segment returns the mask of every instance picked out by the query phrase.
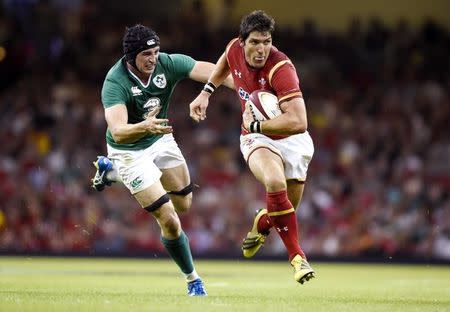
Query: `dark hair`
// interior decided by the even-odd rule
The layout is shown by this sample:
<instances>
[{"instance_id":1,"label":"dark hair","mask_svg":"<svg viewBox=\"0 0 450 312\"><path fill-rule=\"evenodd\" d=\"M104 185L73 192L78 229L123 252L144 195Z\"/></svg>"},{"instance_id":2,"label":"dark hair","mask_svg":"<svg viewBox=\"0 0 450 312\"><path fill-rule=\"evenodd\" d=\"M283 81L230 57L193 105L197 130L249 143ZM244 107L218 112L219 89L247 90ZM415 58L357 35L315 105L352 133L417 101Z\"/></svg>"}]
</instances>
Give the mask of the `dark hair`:
<instances>
[{"instance_id":1,"label":"dark hair","mask_svg":"<svg viewBox=\"0 0 450 312\"><path fill-rule=\"evenodd\" d=\"M247 15L242 18L240 26L239 34L239 38L243 41L247 39L250 33L254 31L263 32L269 32L271 35L275 28L275 22L273 18L265 13L264 11L260 10L256 10Z\"/></svg>"},{"instance_id":2,"label":"dark hair","mask_svg":"<svg viewBox=\"0 0 450 312\"><path fill-rule=\"evenodd\" d=\"M130 63L132 66L136 67L135 62L136 56L141 52L147 49L155 47L160 45L160 41L158 36L155 31L148 27L139 24L131 27L127 27L123 39L123 52L125 56L126 61Z\"/></svg>"}]
</instances>

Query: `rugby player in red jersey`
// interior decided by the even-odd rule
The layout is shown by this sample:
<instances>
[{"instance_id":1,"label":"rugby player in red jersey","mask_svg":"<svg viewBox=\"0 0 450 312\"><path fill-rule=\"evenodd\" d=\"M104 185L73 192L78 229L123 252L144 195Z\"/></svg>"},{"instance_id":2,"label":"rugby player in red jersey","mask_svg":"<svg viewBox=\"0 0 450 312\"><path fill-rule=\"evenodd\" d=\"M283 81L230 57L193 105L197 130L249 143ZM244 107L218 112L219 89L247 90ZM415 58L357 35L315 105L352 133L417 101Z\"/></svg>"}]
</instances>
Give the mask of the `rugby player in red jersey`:
<instances>
[{"instance_id":1,"label":"rugby player in red jersey","mask_svg":"<svg viewBox=\"0 0 450 312\"><path fill-rule=\"evenodd\" d=\"M289 260L294 269L294 279L302 284L315 276L299 243L297 220L295 210L301 200L308 167L314 152L313 142L307 130L307 117L305 105L299 85L299 79L294 66L288 57L272 45L272 34L274 30L274 19L258 9L242 18L238 37L230 41L203 89L197 97L190 105L190 116L197 122L205 119L210 96L218 86L222 84L229 74L233 76L235 88L241 104L243 115L240 143L241 151L252 173L264 186L267 192L266 199L267 207L257 212L251 229L243 241L242 249L245 257L252 257L262 246L271 228L275 228L286 248L289 255ZM269 91L277 96L283 114L270 120L255 121L246 102L252 92L261 89Z\"/></svg>"}]
</instances>

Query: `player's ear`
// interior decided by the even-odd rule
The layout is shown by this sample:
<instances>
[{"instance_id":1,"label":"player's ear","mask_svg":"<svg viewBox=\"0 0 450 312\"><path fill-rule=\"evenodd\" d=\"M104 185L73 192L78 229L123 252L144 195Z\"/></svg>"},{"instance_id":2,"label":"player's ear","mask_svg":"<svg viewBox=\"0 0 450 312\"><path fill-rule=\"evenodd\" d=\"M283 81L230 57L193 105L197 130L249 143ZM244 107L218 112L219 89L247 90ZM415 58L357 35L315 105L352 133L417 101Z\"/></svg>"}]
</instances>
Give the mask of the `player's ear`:
<instances>
[{"instance_id":1,"label":"player's ear","mask_svg":"<svg viewBox=\"0 0 450 312\"><path fill-rule=\"evenodd\" d=\"M244 45L244 41L240 39L239 38L240 44L240 46L243 47Z\"/></svg>"}]
</instances>

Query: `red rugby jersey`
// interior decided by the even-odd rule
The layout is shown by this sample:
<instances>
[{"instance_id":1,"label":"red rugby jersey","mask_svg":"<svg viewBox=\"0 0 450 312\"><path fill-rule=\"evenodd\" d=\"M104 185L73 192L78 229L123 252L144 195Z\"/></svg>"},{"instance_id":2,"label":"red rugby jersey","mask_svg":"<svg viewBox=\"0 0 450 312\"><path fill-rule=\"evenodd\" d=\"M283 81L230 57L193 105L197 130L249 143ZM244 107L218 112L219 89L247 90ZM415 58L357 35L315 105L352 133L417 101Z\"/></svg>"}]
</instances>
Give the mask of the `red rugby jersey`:
<instances>
[{"instance_id":1,"label":"red rugby jersey","mask_svg":"<svg viewBox=\"0 0 450 312\"><path fill-rule=\"evenodd\" d=\"M244 48L240 46L240 42L238 38L234 38L228 45L226 51L226 56L230 71L233 77L236 90L241 103L241 108L244 112L246 102L251 92L261 89L270 91L276 95L280 103L287 100L297 97L303 97L299 85L299 79L294 66L287 56L272 45L269 56L263 68L259 69L255 69L251 67L246 63L244 53ZM243 135L247 133L242 126ZM273 138L280 138L280 136L269 136Z\"/></svg>"}]
</instances>

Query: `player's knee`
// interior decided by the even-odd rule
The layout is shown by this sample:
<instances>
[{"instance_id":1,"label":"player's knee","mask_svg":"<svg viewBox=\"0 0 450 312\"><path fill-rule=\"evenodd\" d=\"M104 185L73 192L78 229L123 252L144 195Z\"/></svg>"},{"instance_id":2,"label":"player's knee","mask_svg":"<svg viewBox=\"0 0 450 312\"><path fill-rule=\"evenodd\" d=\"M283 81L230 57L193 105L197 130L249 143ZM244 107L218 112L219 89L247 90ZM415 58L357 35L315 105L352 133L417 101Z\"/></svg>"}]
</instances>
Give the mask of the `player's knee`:
<instances>
[{"instance_id":1,"label":"player's knee","mask_svg":"<svg viewBox=\"0 0 450 312\"><path fill-rule=\"evenodd\" d=\"M174 197L171 198L173 198L172 201L177 212L180 213L184 213L188 211L191 207L192 203L192 193L189 194L183 197L178 196Z\"/></svg>"},{"instance_id":2,"label":"player's knee","mask_svg":"<svg viewBox=\"0 0 450 312\"><path fill-rule=\"evenodd\" d=\"M265 178L265 186L267 191L269 192L273 192L283 190L285 190L287 187L286 181L284 177L280 177L272 175L267 175Z\"/></svg>"},{"instance_id":3,"label":"player's knee","mask_svg":"<svg viewBox=\"0 0 450 312\"><path fill-rule=\"evenodd\" d=\"M192 193L194 186L194 185L191 181L191 183L182 189L181 190L173 191L168 192L174 205L177 212L182 213L187 211L190 209L192 202Z\"/></svg>"},{"instance_id":4,"label":"player's knee","mask_svg":"<svg viewBox=\"0 0 450 312\"><path fill-rule=\"evenodd\" d=\"M180 221L176 213L174 211L164 216L163 216L158 220L163 233L164 238L165 237L178 237L181 230L181 226Z\"/></svg>"}]
</instances>

